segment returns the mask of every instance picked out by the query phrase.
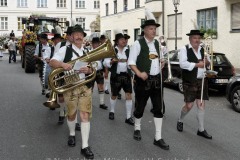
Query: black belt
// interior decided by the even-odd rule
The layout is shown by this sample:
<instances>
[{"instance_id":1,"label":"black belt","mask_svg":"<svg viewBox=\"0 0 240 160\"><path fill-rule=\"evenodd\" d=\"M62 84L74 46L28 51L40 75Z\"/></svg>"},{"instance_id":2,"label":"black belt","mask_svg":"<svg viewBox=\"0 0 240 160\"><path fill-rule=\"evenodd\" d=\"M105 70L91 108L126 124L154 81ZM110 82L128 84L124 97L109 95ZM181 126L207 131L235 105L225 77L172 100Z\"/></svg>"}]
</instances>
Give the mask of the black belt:
<instances>
[{"instance_id":1,"label":"black belt","mask_svg":"<svg viewBox=\"0 0 240 160\"><path fill-rule=\"evenodd\" d=\"M116 75L127 75L129 73L125 72L120 72L120 73Z\"/></svg>"},{"instance_id":2,"label":"black belt","mask_svg":"<svg viewBox=\"0 0 240 160\"><path fill-rule=\"evenodd\" d=\"M152 75L148 75L148 79L155 79L159 77L161 75L159 74L155 75L154 76Z\"/></svg>"}]
</instances>

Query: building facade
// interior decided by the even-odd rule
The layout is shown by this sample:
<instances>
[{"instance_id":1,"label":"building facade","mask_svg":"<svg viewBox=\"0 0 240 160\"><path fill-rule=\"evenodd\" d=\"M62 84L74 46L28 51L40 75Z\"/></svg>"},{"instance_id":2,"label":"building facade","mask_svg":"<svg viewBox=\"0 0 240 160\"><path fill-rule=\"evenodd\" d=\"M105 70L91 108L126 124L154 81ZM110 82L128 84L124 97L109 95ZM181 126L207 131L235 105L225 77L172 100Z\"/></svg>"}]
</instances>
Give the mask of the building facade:
<instances>
[{"instance_id":1,"label":"building facade","mask_svg":"<svg viewBox=\"0 0 240 160\"><path fill-rule=\"evenodd\" d=\"M178 12L174 12L175 8L172 0L101 0L100 4L101 12L100 10L101 24L101 32L105 32L113 41L114 37L114 30L121 30L125 33L127 33L132 37L129 41L130 45L136 40L141 31L140 27L143 19L145 19L145 8L147 8L153 12L157 22L161 24L157 31L157 39L163 34L167 42L167 46L169 50L174 50L176 45L178 49L189 42L187 34L192 29L200 29L206 32L206 34L211 35L213 39L213 50L217 52L225 53L228 58L236 68L240 68L239 58L237 58L240 51L240 45L238 45L240 38L240 0L203 0L199 1L187 0L180 0L180 4L177 7ZM175 45L175 13L177 13L177 42Z\"/></svg>"},{"instance_id":2,"label":"building facade","mask_svg":"<svg viewBox=\"0 0 240 160\"><path fill-rule=\"evenodd\" d=\"M45 15L48 17L54 17L59 18L60 21L63 22L69 21L70 23L74 21L74 23L80 24L84 29L88 36L92 31L90 26L92 22L96 20L97 15L99 15L100 5L100 0L0 0L0 34L9 33L13 30L16 36L21 36L23 28L22 22L22 18L28 17L32 14L39 15ZM66 25L63 23L59 25L61 25L63 32L66 28Z\"/></svg>"}]
</instances>

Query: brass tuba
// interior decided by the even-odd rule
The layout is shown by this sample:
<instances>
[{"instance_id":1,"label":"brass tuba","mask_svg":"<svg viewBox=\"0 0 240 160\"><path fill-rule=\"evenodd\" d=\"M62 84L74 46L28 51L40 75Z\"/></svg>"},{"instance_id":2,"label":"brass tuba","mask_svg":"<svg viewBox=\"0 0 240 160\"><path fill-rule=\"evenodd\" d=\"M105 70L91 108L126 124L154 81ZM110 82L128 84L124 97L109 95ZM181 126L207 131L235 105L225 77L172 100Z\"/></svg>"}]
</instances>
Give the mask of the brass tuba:
<instances>
[{"instance_id":1,"label":"brass tuba","mask_svg":"<svg viewBox=\"0 0 240 160\"><path fill-rule=\"evenodd\" d=\"M93 72L85 77L84 79L80 79L79 74L79 73L74 71L73 69L69 71L66 71L62 68L57 68L52 71L49 75L49 85L53 92L60 94L78 87L85 85L85 84L94 80L96 76L96 70L92 65L90 62L92 62L106 58L115 58L117 57L112 45L109 39L107 39L103 44L92 51L83 56L77 58L67 63L73 65L77 62L75 61L89 62L90 66L93 70Z\"/></svg>"}]
</instances>

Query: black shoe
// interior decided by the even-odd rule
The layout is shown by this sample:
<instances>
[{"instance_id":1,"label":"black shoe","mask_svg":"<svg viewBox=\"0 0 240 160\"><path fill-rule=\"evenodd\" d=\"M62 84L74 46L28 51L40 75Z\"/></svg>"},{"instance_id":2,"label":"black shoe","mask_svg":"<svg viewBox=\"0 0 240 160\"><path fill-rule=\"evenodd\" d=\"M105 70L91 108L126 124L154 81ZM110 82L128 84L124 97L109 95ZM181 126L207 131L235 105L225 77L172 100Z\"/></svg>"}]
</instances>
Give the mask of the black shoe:
<instances>
[{"instance_id":1,"label":"black shoe","mask_svg":"<svg viewBox=\"0 0 240 160\"><path fill-rule=\"evenodd\" d=\"M68 146L73 147L75 146L75 136L69 136L68 141Z\"/></svg>"},{"instance_id":2,"label":"black shoe","mask_svg":"<svg viewBox=\"0 0 240 160\"><path fill-rule=\"evenodd\" d=\"M133 138L138 141L142 140L141 139L141 135L140 130L135 130L134 133Z\"/></svg>"},{"instance_id":3,"label":"black shoe","mask_svg":"<svg viewBox=\"0 0 240 160\"><path fill-rule=\"evenodd\" d=\"M93 152L92 152L90 147L85 147L87 148L81 149L81 154L87 159L94 159L94 155Z\"/></svg>"},{"instance_id":4,"label":"black shoe","mask_svg":"<svg viewBox=\"0 0 240 160\"><path fill-rule=\"evenodd\" d=\"M212 139L212 136L208 134L206 130L205 130L201 132L198 130L197 135L200 136L201 136L207 139Z\"/></svg>"},{"instance_id":5,"label":"black shoe","mask_svg":"<svg viewBox=\"0 0 240 160\"><path fill-rule=\"evenodd\" d=\"M42 95L45 95L45 90L43 88L42 93Z\"/></svg>"},{"instance_id":6,"label":"black shoe","mask_svg":"<svg viewBox=\"0 0 240 160\"><path fill-rule=\"evenodd\" d=\"M153 144L160 147L161 148L165 150L169 150L169 145L166 144L163 139L159 139L157 142L154 138L154 143Z\"/></svg>"},{"instance_id":7,"label":"black shoe","mask_svg":"<svg viewBox=\"0 0 240 160\"><path fill-rule=\"evenodd\" d=\"M79 123L76 123L75 125L75 129L76 131L80 131L81 129L81 127Z\"/></svg>"},{"instance_id":8,"label":"black shoe","mask_svg":"<svg viewBox=\"0 0 240 160\"><path fill-rule=\"evenodd\" d=\"M61 125L64 123L64 118L66 117L62 116L59 116L58 124Z\"/></svg>"},{"instance_id":9,"label":"black shoe","mask_svg":"<svg viewBox=\"0 0 240 160\"><path fill-rule=\"evenodd\" d=\"M117 97L119 99L121 99L121 94L119 93Z\"/></svg>"},{"instance_id":10,"label":"black shoe","mask_svg":"<svg viewBox=\"0 0 240 160\"><path fill-rule=\"evenodd\" d=\"M110 120L114 120L114 113L112 112L109 113L109 118Z\"/></svg>"},{"instance_id":11,"label":"black shoe","mask_svg":"<svg viewBox=\"0 0 240 160\"><path fill-rule=\"evenodd\" d=\"M178 120L177 125L177 130L180 132L184 131L183 130L183 122L179 122Z\"/></svg>"},{"instance_id":12,"label":"black shoe","mask_svg":"<svg viewBox=\"0 0 240 160\"><path fill-rule=\"evenodd\" d=\"M45 98L48 98L50 97L50 92L49 92L48 93L47 92L45 96L47 97Z\"/></svg>"},{"instance_id":13,"label":"black shoe","mask_svg":"<svg viewBox=\"0 0 240 160\"><path fill-rule=\"evenodd\" d=\"M55 110L55 108L48 108L51 110Z\"/></svg>"},{"instance_id":14,"label":"black shoe","mask_svg":"<svg viewBox=\"0 0 240 160\"><path fill-rule=\"evenodd\" d=\"M130 118L125 120L125 124L126 123L130 125L134 125L134 121L132 117Z\"/></svg>"},{"instance_id":15,"label":"black shoe","mask_svg":"<svg viewBox=\"0 0 240 160\"><path fill-rule=\"evenodd\" d=\"M99 106L101 108L105 110L108 108L105 104L103 104Z\"/></svg>"},{"instance_id":16,"label":"black shoe","mask_svg":"<svg viewBox=\"0 0 240 160\"><path fill-rule=\"evenodd\" d=\"M109 94L109 91L107 90L105 90L105 94Z\"/></svg>"}]
</instances>

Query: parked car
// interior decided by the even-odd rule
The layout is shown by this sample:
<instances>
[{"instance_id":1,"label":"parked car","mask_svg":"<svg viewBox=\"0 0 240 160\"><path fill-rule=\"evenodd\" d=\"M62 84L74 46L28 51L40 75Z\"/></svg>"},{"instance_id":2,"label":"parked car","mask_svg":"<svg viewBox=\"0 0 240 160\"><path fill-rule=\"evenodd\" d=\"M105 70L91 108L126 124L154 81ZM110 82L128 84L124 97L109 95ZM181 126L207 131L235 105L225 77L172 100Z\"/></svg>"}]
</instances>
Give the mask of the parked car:
<instances>
[{"instance_id":1,"label":"parked car","mask_svg":"<svg viewBox=\"0 0 240 160\"><path fill-rule=\"evenodd\" d=\"M217 72L218 72L217 77L209 78L208 77L209 88L216 90L218 90L225 91L227 85L230 78L235 75L235 69L225 55L226 54L214 52L213 55L213 70ZM173 85L177 86L180 92L182 93L183 91L181 75L181 69L179 63L179 55L178 57L179 50L176 51L174 50L165 55L166 60L167 59L169 58L170 64L165 64L165 66L163 70L163 75L164 83L169 85ZM170 76L168 73L170 70L169 71L169 66L171 68L171 72Z\"/></svg>"},{"instance_id":2,"label":"parked car","mask_svg":"<svg viewBox=\"0 0 240 160\"><path fill-rule=\"evenodd\" d=\"M229 80L229 82L226 89L226 96L227 100L231 103L234 110L240 113L240 75L238 75L231 77Z\"/></svg>"}]
</instances>

